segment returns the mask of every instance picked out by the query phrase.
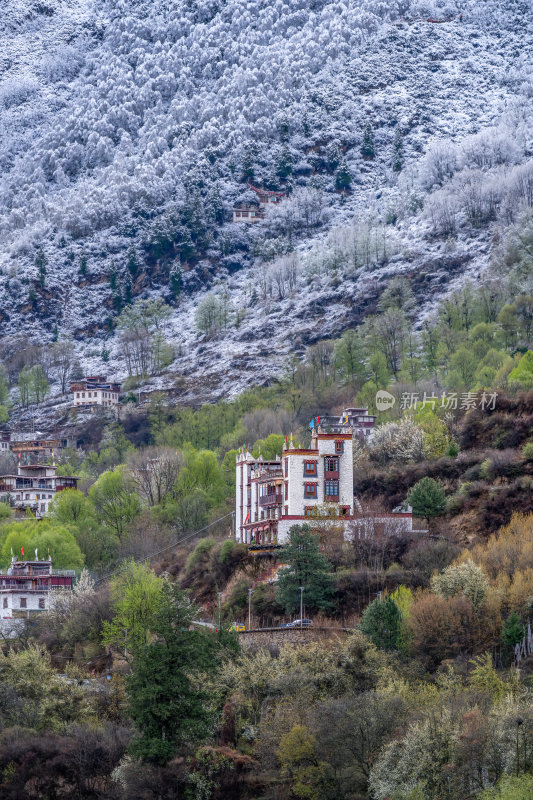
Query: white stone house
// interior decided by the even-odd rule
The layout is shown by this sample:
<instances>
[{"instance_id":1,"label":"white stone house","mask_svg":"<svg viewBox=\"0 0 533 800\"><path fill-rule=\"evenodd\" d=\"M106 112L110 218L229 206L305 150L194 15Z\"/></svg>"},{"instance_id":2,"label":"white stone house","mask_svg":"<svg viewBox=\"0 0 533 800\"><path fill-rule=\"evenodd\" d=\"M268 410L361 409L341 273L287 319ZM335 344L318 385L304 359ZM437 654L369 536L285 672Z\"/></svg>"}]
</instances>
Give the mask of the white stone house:
<instances>
[{"instance_id":1,"label":"white stone house","mask_svg":"<svg viewBox=\"0 0 533 800\"><path fill-rule=\"evenodd\" d=\"M236 463L236 482L235 535L238 542L258 545L276 545L285 543L292 525L302 524L326 512L334 521L336 527L341 527L346 538L352 538L357 530L368 530L368 520L354 496L353 485L353 429L346 414L338 418L317 418L312 423L311 448L296 448L291 440L284 444L282 454L273 461L265 461L260 457L256 459L247 451L240 451ZM378 519L373 518L373 523L397 530L412 530L412 512L399 511L380 515ZM363 422L373 428L373 418Z\"/></svg>"},{"instance_id":2,"label":"white stone house","mask_svg":"<svg viewBox=\"0 0 533 800\"><path fill-rule=\"evenodd\" d=\"M18 465L17 474L0 476L0 502L4 502L20 511L25 511L28 507L38 519L43 518L48 511L51 500L58 492L68 488L76 489L79 478L72 476L59 476L55 473L57 469L55 465Z\"/></svg>"},{"instance_id":3,"label":"white stone house","mask_svg":"<svg viewBox=\"0 0 533 800\"><path fill-rule=\"evenodd\" d=\"M75 575L75 570L53 570L51 560L39 560L37 552L34 560L17 560L13 555L9 569L0 571L0 630L16 629L16 622L22 620L49 609L51 601L51 592L56 591L71 591Z\"/></svg>"},{"instance_id":4,"label":"white stone house","mask_svg":"<svg viewBox=\"0 0 533 800\"><path fill-rule=\"evenodd\" d=\"M73 395L72 402L72 406L78 408L85 408L89 409L96 406L107 407L116 407L119 401L120 389L120 384L107 381L106 376L92 376L80 381L71 382L70 391Z\"/></svg>"}]
</instances>

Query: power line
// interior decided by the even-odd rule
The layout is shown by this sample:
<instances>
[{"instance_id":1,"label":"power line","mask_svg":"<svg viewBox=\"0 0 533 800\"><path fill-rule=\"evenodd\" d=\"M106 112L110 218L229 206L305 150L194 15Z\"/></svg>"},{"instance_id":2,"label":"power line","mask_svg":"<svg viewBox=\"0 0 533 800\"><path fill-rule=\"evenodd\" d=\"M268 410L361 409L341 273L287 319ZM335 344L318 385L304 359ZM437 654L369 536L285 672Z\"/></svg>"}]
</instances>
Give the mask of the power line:
<instances>
[{"instance_id":1,"label":"power line","mask_svg":"<svg viewBox=\"0 0 533 800\"><path fill-rule=\"evenodd\" d=\"M207 530L219 522L233 515L233 511L217 519L200 529L159 550L147 555L142 558L133 558L132 560L136 562L142 562L150 560L163 553L176 547L186 541L194 537ZM96 586L111 577L118 572L120 568L117 568L98 579L95 583Z\"/></svg>"}]
</instances>

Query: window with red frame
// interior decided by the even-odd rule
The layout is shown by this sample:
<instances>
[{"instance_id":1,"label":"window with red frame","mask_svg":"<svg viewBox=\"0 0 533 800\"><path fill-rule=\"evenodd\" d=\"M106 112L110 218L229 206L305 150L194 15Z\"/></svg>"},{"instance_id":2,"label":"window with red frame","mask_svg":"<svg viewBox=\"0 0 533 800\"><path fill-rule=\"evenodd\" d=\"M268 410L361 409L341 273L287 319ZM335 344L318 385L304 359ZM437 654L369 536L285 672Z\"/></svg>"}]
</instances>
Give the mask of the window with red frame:
<instances>
[{"instance_id":1,"label":"window with red frame","mask_svg":"<svg viewBox=\"0 0 533 800\"><path fill-rule=\"evenodd\" d=\"M333 472L338 471L339 467L339 461L337 457L329 457L325 459L325 468L327 472Z\"/></svg>"},{"instance_id":2,"label":"window with red frame","mask_svg":"<svg viewBox=\"0 0 533 800\"><path fill-rule=\"evenodd\" d=\"M335 444L335 453L342 454L344 451L344 442L342 441L336 441Z\"/></svg>"},{"instance_id":3,"label":"window with red frame","mask_svg":"<svg viewBox=\"0 0 533 800\"><path fill-rule=\"evenodd\" d=\"M317 483L304 483L304 498L317 498Z\"/></svg>"},{"instance_id":4,"label":"window with red frame","mask_svg":"<svg viewBox=\"0 0 533 800\"><path fill-rule=\"evenodd\" d=\"M317 476L317 461L304 461L304 476Z\"/></svg>"}]
</instances>

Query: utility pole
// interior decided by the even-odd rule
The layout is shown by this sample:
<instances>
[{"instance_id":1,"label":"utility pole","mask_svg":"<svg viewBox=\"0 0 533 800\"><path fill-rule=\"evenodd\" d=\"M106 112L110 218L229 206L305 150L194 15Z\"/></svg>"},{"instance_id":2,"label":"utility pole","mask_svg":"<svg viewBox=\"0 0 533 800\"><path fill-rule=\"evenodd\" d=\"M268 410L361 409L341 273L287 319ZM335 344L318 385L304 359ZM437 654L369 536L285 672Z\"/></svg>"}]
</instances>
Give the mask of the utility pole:
<instances>
[{"instance_id":1,"label":"utility pole","mask_svg":"<svg viewBox=\"0 0 533 800\"><path fill-rule=\"evenodd\" d=\"M248 630L252 629L251 628L251 596L254 592L256 590L249 589L248 592L249 599L248 606Z\"/></svg>"},{"instance_id":2,"label":"utility pole","mask_svg":"<svg viewBox=\"0 0 533 800\"><path fill-rule=\"evenodd\" d=\"M300 627L303 627L303 596L304 588L305 587L301 586L299 587L300 591Z\"/></svg>"},{"instance_id":3,"label":"utility pole","mask_svg":"<svg viewBox=\"0 0 533 800\"><path fill-rule=\"evenodd\" d=\"M218 594L218 630L220 634L221 628L221 598L222 592L219 591L217 594Z\"/></svg>"}]
</instances>

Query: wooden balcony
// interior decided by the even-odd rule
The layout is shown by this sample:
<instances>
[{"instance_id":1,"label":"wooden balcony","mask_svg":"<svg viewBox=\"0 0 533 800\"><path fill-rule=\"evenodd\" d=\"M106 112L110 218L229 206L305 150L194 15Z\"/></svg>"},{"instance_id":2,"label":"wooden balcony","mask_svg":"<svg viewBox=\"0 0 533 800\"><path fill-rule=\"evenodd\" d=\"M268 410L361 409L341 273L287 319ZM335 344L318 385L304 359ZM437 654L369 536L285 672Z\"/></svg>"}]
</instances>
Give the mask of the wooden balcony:
<instances>
[{"instance_id":1,"label":"wooden balcony","mask_svg":"<svg viewBox=\"0 0 533 800\"><path fill-rule=\"evenodd\" d=\"M259 497L259 506L264 507L282 505L283 500L281 492L280 493L272 494L264 495Z\"/></svg>"},{"instance_id":2,"label":"wooden balcony","mask_svg":"<svg viewBox=\"0 0 533 800\"><path fill-rule=\"evenodd\" d=\"M339 478L339 470L337 469L335 470L325 470L325 480L338 480Z\"/></svg>"}]
</instances>

